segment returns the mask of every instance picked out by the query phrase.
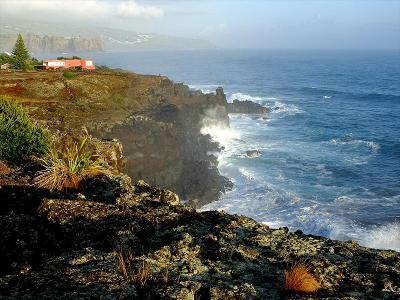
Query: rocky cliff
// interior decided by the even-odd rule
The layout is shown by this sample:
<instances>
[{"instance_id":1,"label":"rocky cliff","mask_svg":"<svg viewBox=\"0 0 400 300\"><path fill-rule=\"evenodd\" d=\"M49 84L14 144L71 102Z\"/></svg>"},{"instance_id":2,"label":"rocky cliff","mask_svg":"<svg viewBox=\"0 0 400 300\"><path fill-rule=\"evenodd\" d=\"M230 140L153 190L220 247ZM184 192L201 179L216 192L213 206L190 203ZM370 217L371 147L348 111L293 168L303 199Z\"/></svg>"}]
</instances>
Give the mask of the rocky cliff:
<instances>
[{"instance_id":1,"label":"rocky cliff","mask_svg":"<svg viewBox=\"0 0 400 300\"><path fill-rule=\"evenodd\" d=\"M190 201L191 205L198 207L205 203L217 200L222 193L231 186L230 182L218 172L216 157L211 154L218 151L218 145L212 142L210 137L200 134L202 120L209 110L217 112L208 117L208 121L228 122L225 96L221 88L214 94L205 94L192 91L184 84L177 84L162 76L147 76L130 73L112 72L78 72L74 78L66 79L59 73L44 72L30 73L20 72L16 73L4 73L0 80L0 94L8 95L30 108L33 117L46 123L51 130L68 131L79 130L85 125L94 136L106 139L119 139L123 146L126 159L125 172L135 180L143 179L150 183L176 191L182 199Z\"/></svg>"},{"instance_id":2,"label":"rocky cliff","mask_svg":"<svg viewBox=\"0 0 400 300\"><path fill-rule=\"evenodd\" d=\"M104 50L104 43L100 38L92 37L73 37L51 36L46 35L42 36L33 34L27 34L23 36L26 45L30 52L34 54L43 53L66 53L89 52L100 52ZM16 35L12 34L8 34L6 35L0 35L0 51L12 51L16 40Z\"/></svg>"},{"instance_id":3,"label":"rocky cliff","mask_svg":"<svg viewBox=\"0 0 400 300\"><path fill-rule=\"evenodd\" d=\"M75 134L84 126L100 139L91 140L97 152L108 158L107 164L113 166L114 172L84 180L78 190L57 192L35 187L34 178L44 167L33 159L16 167L0 164L0 299L174 299L178 300L267 299L398 299L400 295L400 252L364 248L351 241L340 242L299 232L290 232L285 228L272 229L249 218L214 211L200 212L182 203L182 198L194 207L215 199L229 184L217 171L215 159L210 153L218 150L209 137L199 134L203 123L228 122L225 95L220 87L214 95L189 90L185 85L177 84L162 76L148 76L110 71L106 72L75 72L73 78L65 79L59 72L2 72L0 78L0 94L6 94L29 109L30 115L56 134ZM301 265L307 276L290 271L291 267ZM143 178L162 187L155 187L139 179ZM124 174L124 170L133 177L135 184ZM294 283L287 285L289 273ZM311 283L319 289L310 289ZM179 195L166 188L178 191Z\"/></svg>"}]
</instances>

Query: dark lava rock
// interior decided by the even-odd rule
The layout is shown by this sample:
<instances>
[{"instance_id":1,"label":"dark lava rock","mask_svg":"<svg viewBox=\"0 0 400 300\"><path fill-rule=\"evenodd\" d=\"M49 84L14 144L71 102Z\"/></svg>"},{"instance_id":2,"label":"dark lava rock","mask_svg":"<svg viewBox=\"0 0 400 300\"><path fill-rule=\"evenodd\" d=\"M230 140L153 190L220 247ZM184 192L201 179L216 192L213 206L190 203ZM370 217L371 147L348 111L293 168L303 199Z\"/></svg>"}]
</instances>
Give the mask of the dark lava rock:
<instances>
[{"instance_id":1,"label":"dark lava rock","mask_svg":"<svg viewBox=\"0 0 400 300\"><path fill-rule=\"evenodd\" d=\"M271 112L271 109L263 106L257 103L247 100L244 101L234 100L233 103L227 103L227 107L228 113L250 114L265 114Z\"/></svg>"},{"instance_id":2,"label":"dark lava rock","mask_svg":"<svg viewBox=\"0 0 400 300\"><path fill-rule=\"evenodd\" d=\"M262 152L258 150L247 150L245 153L247 157L252 158L256 158L261 156Z\"/></svg>"},{"instance_id":3,"label":"dark lava rock","mask_svg":"<svg viewBox=\"0 0 400 300\"><path fill-rule=\"evenodd\" d=\"M339 242L320 237L290 233L286 228L272 229L249 218L213 211L201 213L181 205L167 205L165 201L152 200L153 188L142 182L135 186L135 197L142 194L142 199L131 206L61 199L43 199L34 214L1 211L0 219L1 233L0 299L244 299L397 299L400 295L400 252L375 250L362 247L353 242ZM321 282L323 289L316 294L292 294L283 290L283 272L289 266L300 261L306 261L315 277Z\"/></svg>"}]
</instances>

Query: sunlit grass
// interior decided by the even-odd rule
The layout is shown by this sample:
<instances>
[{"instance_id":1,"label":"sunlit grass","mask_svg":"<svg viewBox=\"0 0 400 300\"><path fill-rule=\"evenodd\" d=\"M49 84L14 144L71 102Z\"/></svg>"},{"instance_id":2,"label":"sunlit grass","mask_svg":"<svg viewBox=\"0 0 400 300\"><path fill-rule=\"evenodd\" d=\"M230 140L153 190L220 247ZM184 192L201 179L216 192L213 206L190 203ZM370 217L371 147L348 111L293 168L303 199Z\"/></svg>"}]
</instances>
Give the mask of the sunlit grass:
<instances>
[{"instance_id":1,"label":"sunlit grass","mask_svg":"<svg viewBox=\"0 0 400 300\"><path fill-rule=\"evenodd\" d=\"M51 150L47 156L40 160L45 169L35 178L35 183L38 187L53 190L62 191L68 189L77 189L84 179L107 173L107 170L100 164L99 157L93 152L89 150L87 146L88 136L86 136L79 141L69 141L60 146L53 146Z\"/></svg>"}]
</instances>

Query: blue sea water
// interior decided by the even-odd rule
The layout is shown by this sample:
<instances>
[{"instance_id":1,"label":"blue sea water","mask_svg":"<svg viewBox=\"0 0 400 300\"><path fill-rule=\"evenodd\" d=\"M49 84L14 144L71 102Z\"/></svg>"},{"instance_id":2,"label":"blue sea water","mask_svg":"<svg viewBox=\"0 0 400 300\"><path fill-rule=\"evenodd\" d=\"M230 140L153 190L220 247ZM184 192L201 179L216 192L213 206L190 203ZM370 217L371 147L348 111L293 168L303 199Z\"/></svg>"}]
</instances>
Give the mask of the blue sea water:
<instances>
[{"instance_id":1,"label":"blue sea water","mask_svg":"<svg viewBox=\"0 0 400 300\"><path fill-rule=\"evenodd\" d=\"M95 57L97 63L119 67L142 73L167 75L174 80L208 92L213 92L217 86L223 86L228 99L251 100L272 108L273 112L265 116L230 115L230 129L213 126L203 129L226 147L219 157L221 172L232 179L236 187L219 201L207 205L204 209L222 209L229 212L243 214L274 227L287 226L292 230L300 229L305 232L342 240L353 239L366 246L400 250L400 51L290 50L211 50L202 51L110 53L100 54ZM260 150L261 156L252 158L246 156L245 150Z\"/></svg>"}]
</instances>

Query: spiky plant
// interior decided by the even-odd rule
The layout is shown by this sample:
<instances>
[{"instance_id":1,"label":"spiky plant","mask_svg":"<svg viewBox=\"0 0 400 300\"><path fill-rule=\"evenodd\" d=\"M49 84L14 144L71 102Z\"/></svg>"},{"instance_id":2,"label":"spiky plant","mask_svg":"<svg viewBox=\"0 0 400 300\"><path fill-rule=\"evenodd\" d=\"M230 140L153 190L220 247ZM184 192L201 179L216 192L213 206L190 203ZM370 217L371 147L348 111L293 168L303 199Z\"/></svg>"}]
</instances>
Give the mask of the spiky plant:
<instances>
[{"instance_id":1,"label":"spiky plant","mask_svg":"<svg viewBox=\"0 0 400 300\"><path fill-rule=\"evenodd\" d=\"M307 265L301 262L302 263L297 263L290 268L284 272L284 289L287 290L302 293L314 293L321 289L321 284L317 280L310 272L310 266Z\"/></svg>"},{"instance_id":2,"label":"spiky plant","mask_svg":"<svg viewBox=\"0 0 400 300\"><path fill-rule=\"evenodd\" d=\"M40 160L45 169L35 178L35 183L38 187L53 190L62 191L68 189L77 189L84 179L107 173L107 171L100 163L98 155L88 149L87 144L89 136L86 136L79 141L69 141L60 146L53 146L51 150L47 156Z\"/></svg>"}]
</instances>

